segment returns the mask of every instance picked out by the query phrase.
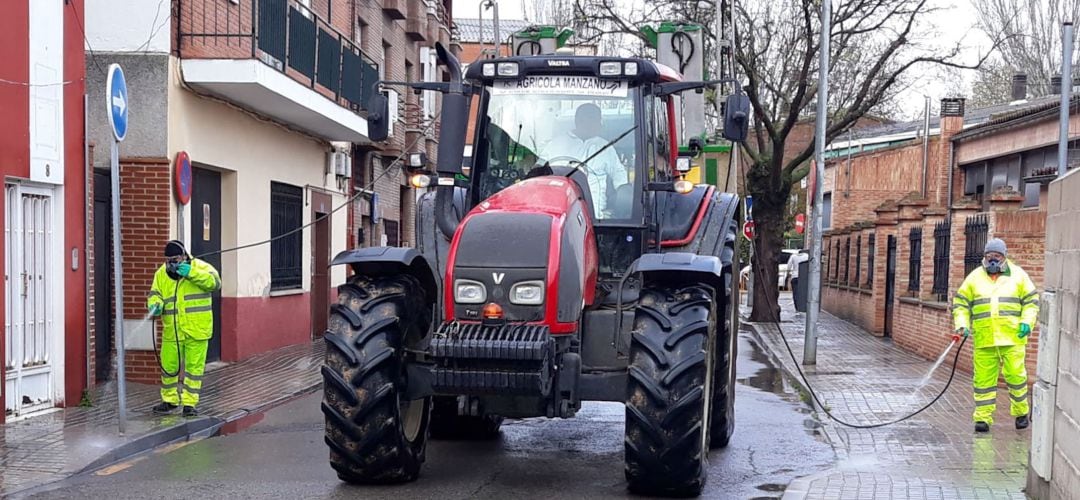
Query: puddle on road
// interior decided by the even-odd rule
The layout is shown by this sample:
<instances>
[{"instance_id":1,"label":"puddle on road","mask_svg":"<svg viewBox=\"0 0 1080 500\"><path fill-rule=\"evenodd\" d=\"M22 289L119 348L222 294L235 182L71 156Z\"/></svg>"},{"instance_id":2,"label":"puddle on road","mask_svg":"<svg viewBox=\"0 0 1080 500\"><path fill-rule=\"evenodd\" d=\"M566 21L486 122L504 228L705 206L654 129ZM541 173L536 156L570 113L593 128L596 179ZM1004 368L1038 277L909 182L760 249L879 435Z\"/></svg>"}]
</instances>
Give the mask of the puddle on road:
<instances>
[{"instance_id":1,"label":"puddle on road","mask_svg":"<svg viewBox=\"0 0 1080 500\"><path fill-rule=\"evenodd\" d=\"M808 402L809 395L805 394L789 381L785 372L775 366L772 361L752 337L742 335L741 337L746 340L745 345L749 347L750 360L759 365L753 375L737 379L738 383L777 395L786 401L796 403L795 410L808 416L803 422L806 432L810 435L817 437L822 435L822 424L814 415L813 407Z\"/></svg>"}]
</instances>

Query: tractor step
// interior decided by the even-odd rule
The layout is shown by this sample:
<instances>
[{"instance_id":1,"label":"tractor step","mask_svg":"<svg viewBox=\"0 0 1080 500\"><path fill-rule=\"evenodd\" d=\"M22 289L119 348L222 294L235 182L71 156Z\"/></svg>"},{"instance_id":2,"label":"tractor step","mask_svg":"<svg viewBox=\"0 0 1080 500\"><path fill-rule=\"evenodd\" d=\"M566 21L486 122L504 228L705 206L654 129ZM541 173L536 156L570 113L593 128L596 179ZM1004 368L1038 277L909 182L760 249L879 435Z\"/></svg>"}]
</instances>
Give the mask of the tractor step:
<instances>
[{"instance_id":1,"label":"tractor step","mask_svg":"<svg viewBox=\"0 0 1080 500\"><path fill-rule=\"evenodd\" d=\"M550 394L554 376L555 342L546 326L517 324L517 325L488 326L447 321L436 331L429 350L433 361L434 391L445 394L510 394L526 396L546 396Z\"/></svg>"}]
</instances>

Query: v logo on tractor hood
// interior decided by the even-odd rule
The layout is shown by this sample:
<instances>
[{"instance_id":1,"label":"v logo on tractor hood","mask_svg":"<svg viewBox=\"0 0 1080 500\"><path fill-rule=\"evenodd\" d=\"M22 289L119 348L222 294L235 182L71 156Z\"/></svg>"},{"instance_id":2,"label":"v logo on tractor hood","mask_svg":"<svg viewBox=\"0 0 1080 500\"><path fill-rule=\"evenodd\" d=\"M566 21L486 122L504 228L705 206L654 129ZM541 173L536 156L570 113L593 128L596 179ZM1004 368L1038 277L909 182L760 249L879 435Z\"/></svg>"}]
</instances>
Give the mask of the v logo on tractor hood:
<instances>
[{"instance_id":1,"label":"v logo on tractor hood","mask_svg":"<svg viewBox=\"0 0 1080 500\"><path fill-rule=\"evenodd\" d=\"M492 273L492 278L495 284L497 285L501 284L501 283L505 277L505 273Z\"/></svg>"}]
</instances>

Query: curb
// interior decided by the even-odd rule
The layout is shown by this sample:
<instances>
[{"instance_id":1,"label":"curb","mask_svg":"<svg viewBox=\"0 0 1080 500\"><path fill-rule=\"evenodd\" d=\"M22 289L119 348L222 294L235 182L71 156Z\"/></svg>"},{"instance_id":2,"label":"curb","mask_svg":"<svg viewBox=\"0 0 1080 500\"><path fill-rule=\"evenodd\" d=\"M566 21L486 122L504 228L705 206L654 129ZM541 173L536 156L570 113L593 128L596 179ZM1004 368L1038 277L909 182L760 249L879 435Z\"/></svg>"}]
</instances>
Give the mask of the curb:
<instances>
[{"instance_id":1,"label":"curb","mask_svg":"<svg viewBox=\"0 0 1080 500\"><path fill-rule=\"evenodd\" d=\"M766 335L759 330L759 323L749 321L748 316L740 313L740 322L747 327L755 340L762 348L771 362L782 370L788 380L801 394L809 393L800 375L785 362L786 358L777 353ZM781 498L785 500L801 500L807 498L813 482L832 473L831 469L795 479L788 484ZM812 401L808 404L824 429L827 423L820 419L820 411ZM823 432L822 435L828 444L835 449L835 445L827 432Z\"/></svg>"},{"instance_id":2,"label":"curb","mask_svg":"<svg viewBox=\"0 0 1080 500\"><path fill-rule=\"evenodd\" d=\"M240 408L229 412L222 417L205 416L183 421L174 425L150 432L106 452L86 466L61 478L42 484L32 486L16 491L5 493L4 498L23 498L31 495L48 491L61 482L77 476L84 475L152 451L160 447L177 442L213 437L227 424L255 414L261 413L296 399L316 392L323 385L319 382L284 396L257 405L252 408Z\"/></svg>"}]
</instances>

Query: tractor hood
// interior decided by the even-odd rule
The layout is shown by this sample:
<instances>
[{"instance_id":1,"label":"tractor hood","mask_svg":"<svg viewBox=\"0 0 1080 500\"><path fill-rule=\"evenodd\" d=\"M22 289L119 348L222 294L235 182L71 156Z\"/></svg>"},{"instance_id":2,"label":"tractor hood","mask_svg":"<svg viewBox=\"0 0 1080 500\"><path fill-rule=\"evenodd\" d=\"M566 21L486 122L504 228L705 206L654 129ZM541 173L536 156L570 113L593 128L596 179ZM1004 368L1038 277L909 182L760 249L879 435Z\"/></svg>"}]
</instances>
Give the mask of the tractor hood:
<instances>
[{"instance_id":1,"label":"tractor hood","mask_svg":"<svg viewBox=\"0 0 1080 500\"><path fill-rule=\"evenodd\" d=\"M457 227L451 245L446 274L445 302L448 321L480 322L485 305L496 304L503 310L505 321L548 325L553 333L570 333L576 330L583 304L591 304L594 299L597 263L597 254L591 219L582 193L575 183L562 176L546 176L525 180L501 191L476 206ZM542 290L539 298L521 288L526 287L535 292L538 285Z\"/></svg>"}]
</instances>

